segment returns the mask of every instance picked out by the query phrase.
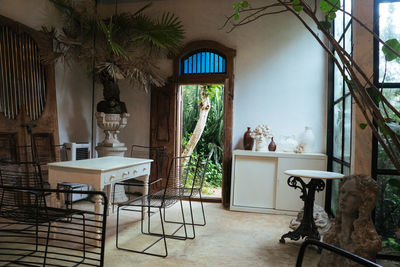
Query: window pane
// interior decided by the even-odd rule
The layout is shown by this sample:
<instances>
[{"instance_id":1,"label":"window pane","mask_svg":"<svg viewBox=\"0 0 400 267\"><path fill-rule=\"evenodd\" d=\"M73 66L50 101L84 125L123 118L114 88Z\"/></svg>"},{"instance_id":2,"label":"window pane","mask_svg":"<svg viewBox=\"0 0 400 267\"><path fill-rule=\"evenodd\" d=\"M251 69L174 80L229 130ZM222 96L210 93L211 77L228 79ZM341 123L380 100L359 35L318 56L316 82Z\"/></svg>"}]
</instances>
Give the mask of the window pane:
<instances>
[{"instance_id":1,"label":"window pane","mask_svg":"<svg viewBox=\"0 0 400 267\"><path fill-rule=\"evenodd\" d=\"M334 100L336 100L343 96L343 77L339 70L337 66L335 64L334 71ZM336 57L336 52L335 55Z\"/></svg>"},{"instance_id":2,"label":"window pane","mask_svg":"<svg viewBox=\"0 0 400 267\"><path fill-rule=\"evenodd\" d=\"M347 31L346 30L345 37L345 47L346 53L347 51L350 55L352 52L352 32L351 25Z\"/></svg>"},{"instance_id":3,"label":"window pane","mask_svg":"<svg viewBox=\"0 0 400 267\"><path fill-rule=\"evenodd\" d=\"M339 184L339 180L333 179L335 180L332 180L331 199L331 210L334 215L336 215L336 211L338 207L338 194ZM334 172L341 173L341 164L337 163L338 162L333 161L332 170Z\"/></svg>"},{"instance_id":4,"label":"window pane","mask_svg":"<svg viewBox=\"0 0 400 267\"><path fill-rule=\"evenodd\" d=\"M336 12L336 16L334 26L334 31L335 39L338 40L339 40L343 33L343 13L341 12ZM343 0L341 0L341 6L343 6Z\"/></svg>"},{"instance_id":5,"label":"window pane","mask_svg":"<svg viewBox=\"0 0 400 267\"><path fill-rule=\"evenodd\" d=\"M400 40L400 2L395 2L391 3L380 3L379 8L379 26L380 36L383 41L395 38L395 39ZM387 70L385 80L385 82L400 82L400 61L399 60L395 61L387 62ZM385 70L385 60L384 55L382 51L382 44L380 44L379 53L380 51L379 66L380 71L379 76L379 81L382 82Z\"/></svg>"},{"instance_id":6,"label":"window pane","mask_svg":"<svg viewBox=\"0 0 400 267\"><path fill-rule=\"evenodd\" d=\"M343 166L343 173L345 176L349 176L350 174L350 168L346 166Z\"/></svg>"},{"instance_id":7,"label":"window pane","mask_svg":"<svg viewBox=\"0 0 400 267\"><path fill-rule=\"evenodd\" d=\"M383 175L379 175L377 181L379 185L379 193L378 200L376 208L375 217L375 225L378 233L382 238L384 242L389 238L394 238L395 242L400 244L400 240L395 236L395 232L399 230L400 222L400 188L394 187L387 182L397 176ZM400 251L386 245L383 249L383 254L391 254L400 255ZM400 178L398 175L397 178Z\"/></svg>"},{"instance_id":8,"label":"window pane","mask_svg":"<svg viewBox=\"0 0 400 267\"><path fill-rule=\"evenodd\" d=\"M344 150L343 152L344 156L343 160L346 162L350 163L351 143L351 116L352 112L351 103L351 96L347 96L345 99L345 108L344 129Z\"/></svg>"},{"instance_id":9,"label":"window pane","mask_svg":"<svg viewBox=\"0 0 400 267\"><path fill-rule=\"evenodd\" d=\"M394 165L393 164L390 160L383 148L379 143L378 145L378 160L377 165L378 169L395 169ZM383 90L383 94L397 110L400 110L400 89L388 88ZM390 117L392 118L394 117L394 113L389 110L386 111L388 112ZM382 106L381 109L382 111Z\"/></svg>"},{"instance_id":10,"label":"window pane","mask_svg":"<svg viewBox=\"0 0 400 267\"><path fill-rule=\"evenodd\" d=\"M343 120L342 115L343 117L343 101L338 102L334 107L334 125L333 130L334 128L333 145L333 156L339 159L342 159L342 138Z\"/></svg>"}]
</instances>

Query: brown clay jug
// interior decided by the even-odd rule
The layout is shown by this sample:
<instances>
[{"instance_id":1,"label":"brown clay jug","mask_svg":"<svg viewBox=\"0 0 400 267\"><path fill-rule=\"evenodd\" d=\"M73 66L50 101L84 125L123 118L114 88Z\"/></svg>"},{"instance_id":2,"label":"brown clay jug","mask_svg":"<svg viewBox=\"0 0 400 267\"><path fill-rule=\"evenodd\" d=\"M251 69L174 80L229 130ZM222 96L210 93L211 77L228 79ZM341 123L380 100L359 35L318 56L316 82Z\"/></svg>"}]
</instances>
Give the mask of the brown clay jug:
<instances>
[{"instance_id":1,"label":"brown clay jug","mask_svg":"<svg viewBox=\"0 0 400 267\"><path fill-rule=\"evenodd\" d=\"M244 135L243 139L244 149L247 150L252 150L254 142L254 139L250 136L251 132L250 127L247 127L247 130Z\"/></svg>"},{"instance_id":2,"label":"brown clay jug","mask_svg":"<svg viewBox=\"0 0 400 267\"><path fill-rule=\"evenodd\" d=\"M276 149L276 144L273 139L273 138L272 136L270 144L268 146L268 150L271 151L275 151Z\"/></svg>"}]
</instances>

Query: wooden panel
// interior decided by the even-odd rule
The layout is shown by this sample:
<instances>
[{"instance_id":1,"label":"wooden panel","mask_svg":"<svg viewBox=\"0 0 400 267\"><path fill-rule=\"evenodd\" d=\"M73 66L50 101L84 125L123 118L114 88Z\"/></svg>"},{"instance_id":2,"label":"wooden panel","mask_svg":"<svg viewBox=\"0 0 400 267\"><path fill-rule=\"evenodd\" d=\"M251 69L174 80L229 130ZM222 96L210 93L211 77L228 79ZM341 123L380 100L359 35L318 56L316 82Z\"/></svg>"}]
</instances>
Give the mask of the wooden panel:
<instances>
[{"instance_id":1,"label":"wooden panel","mask_svg":"<svg viewBox=\"0 0 400 267\"><path fill-rule=\"evenodd\" d=\"M0 133L0 160L8 160L15 161L19 158L17 158L16 139L16 133Z\"/></svg>"},{"instance_id":2,"label":"wooden panel","mask_svg":"<svg viewBox=\"0 0 400 267\"><path fill-rule=\"evenodd\" d=\"M155 147L164 146L167 154L169 158L176 156L176 132L177 128L176 121L176 97L177 92L175 84L171 83L161 88L153 88L151 94L151 105L150 142L150 146ZM168 172L169 162L163 162L163 168L159 173L159 177L154 177L154 171L151 172L150 181L154 180L158 178L167 178ZM153 192L165 184L156 184L151 186L150 192ZM163 179L165 183L167 179Z\"/></svg>"},{"instance_id":3,"label":"wooden panel","mask_svg":"<svg viewBox=\"0 0 400 267\"><path fill-rule=\"evenodd\" d=\"M289 177L288 175L284 174L284 171L292 169L320 170L325 171L326 169L326 159L312 159L290 158L279 158L278 163L277 175L276 206L277 209L293 211L300 211L304 206L304 202L300 198L301 192L299 189L295 190L294 188L288 186L287 181ZM316 194L315 203L323 207L325 206L325 190ZM309 179L303 179L308 183Z\"/></svg>"},{"instance_id":4,"label":"wooden panel","mask_svg":"<svg viewBox=\"0 0 400 267\"><path fill-rule=\"evenodd\" d=\"M18 106L17 115L10 117L8 113L0 112L0 133L12 133L16 134L16 146L20 148L26 148L31 146L31 137L27 127L31 128L33 133L42 134L47 134L51 136L53 144L59 144L57 112L56 93L54 73L54 64L39 64L38 60L31 62L22 58L22 61L11 61L18 65L13 68L21 73L10 75L7 83L10 86L9 80L14 82L10 85L17 85L16 98L23 104ZM21 41L29 39L30 50L23 55L33 54L37 57L47 55L52 52L52 41L42 33L33 29L4 17L0 15L0 25L15 33L13 43L16 44L12 50L22 45L17 38L22 38ZM17 149L24 155L20 155L20 160L32 160L31 155L33 154L24 149ZM31 70L36 75L28 81L26 74L27 70ZM7 50L3 50L2 54L13 55ZM39 105L33 106L32 102ZM32 50L32 46L37 48Z\"/></svg>"},{"instance_id":5,"label":"wooden panel","mask_svg":"<svg viewBox=\"0 0 400 267\"><path fill-rule=\"evenodd\" d=\"M235 182L233 186L233 205L237 206L257 208L274 208L274 189L275 187L274 183L276 172L276 158L241 156L236 156L234 171L235 175Z\"/></svg>"}]
</instances>

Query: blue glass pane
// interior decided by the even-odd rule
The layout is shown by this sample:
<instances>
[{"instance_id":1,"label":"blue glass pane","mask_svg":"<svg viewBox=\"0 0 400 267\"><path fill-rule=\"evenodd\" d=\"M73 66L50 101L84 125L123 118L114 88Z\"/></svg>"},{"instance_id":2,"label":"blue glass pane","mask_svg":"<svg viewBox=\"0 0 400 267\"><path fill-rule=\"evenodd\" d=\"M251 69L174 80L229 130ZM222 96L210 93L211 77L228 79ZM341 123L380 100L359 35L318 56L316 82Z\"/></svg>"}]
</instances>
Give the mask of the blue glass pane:
<instances>
[{"instance_id":1,"label":"blue glass pane","mask_svg":"<svg viewBox=\"0 0 400 267\"><path fill-rule=\"evenodd\" d=\"M215 55L214 53L210 53L210 73L216 72L214 70L214 55Z\"/></svg>"},{"instance_id":2,"label":"blue glass pane","mask_svg":"<svg viewBox=\"0 0 400 267\"><path fill-rule=\"evenodd\" d=\"M200 73L201 71L201 63L202 65L201 58L201 54L199 53L193 56L196 57L197 57L197 61L198 63L197 68L197 72L195 73Z\"/></svg>"},{"instance_id":3,"label":"blue glass pane","mask_svg":"<svg viewBox=\"0 0 400 267\"><path fill-rule=\"evenodd\" d=\"M209 51L205 51L203 52L199 52L190 56L183 60L183 66L182 70L183 74L207 73L225 73L226 69L226 62L224 58L217 54Z\"/></svg>"},{"instance_id":4,"label":"blue glass pane","mask_svg":"<svg viewBox=\"0 0 400 267\"><path fill-rule=\"evenodd\" d=\"M187 58L184 62L184 73L187 73L188 71L188 62Z\"/></svg>"}]
</instances>

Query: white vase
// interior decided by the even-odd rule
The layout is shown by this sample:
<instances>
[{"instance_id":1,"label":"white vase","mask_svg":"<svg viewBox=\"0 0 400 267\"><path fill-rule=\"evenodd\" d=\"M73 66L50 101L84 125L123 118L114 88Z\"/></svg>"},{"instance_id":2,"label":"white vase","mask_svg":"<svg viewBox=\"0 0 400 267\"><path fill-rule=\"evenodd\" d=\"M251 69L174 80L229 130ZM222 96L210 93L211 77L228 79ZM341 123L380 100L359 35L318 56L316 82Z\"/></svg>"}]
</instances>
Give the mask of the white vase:
<instances>
[{"instance_id":1,"label":"white vase","mask_svg":"<svg viewBox=\"0 0 400 267\"><path fill-rule=\"evenodd\" d=\"M314 135L311 127L307 126L306 125L305 130L300 136L299 140L299 144L303 146L304 150L302 151L308 153L313 152L315 136Z\"/></svg>"},{"instance_id":2,"label":"white vase","mask_svg":"<svg viewBox=\"0 0 400 267\"><path fill-rule=\"evenodd\" d=\"M268 148L267 143L265 138L262 138L258 139L258 138L254 141L256 141L256 151L263 152L268 151Z\"/></svg>"}]
</instances>

